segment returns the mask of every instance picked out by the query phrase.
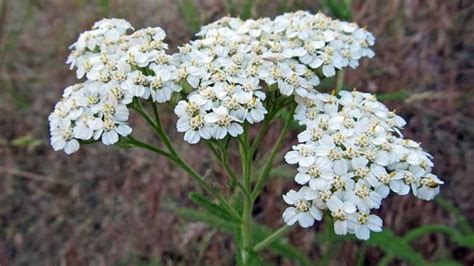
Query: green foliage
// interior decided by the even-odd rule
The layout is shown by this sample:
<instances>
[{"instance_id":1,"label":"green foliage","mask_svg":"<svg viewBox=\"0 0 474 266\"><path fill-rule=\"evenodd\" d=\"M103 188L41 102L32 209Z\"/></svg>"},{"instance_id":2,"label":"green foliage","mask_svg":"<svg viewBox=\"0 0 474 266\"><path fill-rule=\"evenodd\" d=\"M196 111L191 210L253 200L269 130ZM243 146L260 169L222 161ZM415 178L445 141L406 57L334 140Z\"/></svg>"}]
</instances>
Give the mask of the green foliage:
<instances>
[{"instance_id":1,"label":"green foliage","mask_svg":"<svg viewBox=\"0 0 474 266\"><path fill-rule=\"evenodd\" d=\"M328 9L331 14L335 17L342 20L350 20L352 16L351 7L351 0L324 0L321 2L324 7Z\"/></svg>"},{"instance_id":2,"label":"green foliage","mask_svg":"<svg viewBox=\"0 0 474 266\"><path fill-rule=\"evenodd\" d=\"M244 3L244 4L240 12L240 18L244 20L251 18L251 15L254 4L257 1L251 0L245 0Z\"/></svg>"},{"instance_id":3,"label":"green foliage","mask_svg":"<svg viewBox=\"0 0 474 266\"><path fill-rule=\"evenodd\" d=\"M201 24L199 10L194 0L179 0L178 3L179 11L181 14L184 21L190 30L194 33L198 32L200 28Z\"/></svg>"},{"instance_id":4,"label":"green foliage","mask_svg":"<svg viewBox=\"0 0 474 266\"><path fill-rule=\"evenodd\" d=\"M410 230L403 238L405 242L409 243L417 239L426 234L437 233L441 233L446 235L455 243L460 246L468 248L474 249L474 234L463 234L454 228L445 225L437 224L432 224L426 225Z\"/></svg>"},{"instance_id":5,"label":"green foliage","mask_svg":"<svg viewBox=\"0 0 474 266\"><path fill-rule=\"evenodd\" d=\"M273 167L270 172L270 176L278 176L290 179L293 179L296 174L295 171L295 169L289 167L283 166L279 166L281 167Z\"/></svg>"},{"instance_id":6,"label":"green foliage","mask_svg":"<svg viewBox=\"0 0 474 266\"><path fill-rule=\"evenodd\" d=\"M409 91L401 90L399 91L390 92L384 93L380 93L376 95L378 99L379 100L383 102L384 101L402 101L409 97L410 95Z\"/></svg>"},{"instance_id":7,"label":"green foliage","mask_svg":"<svg viewBox=\"0 0 474 266\"><path fill-rule=\"evenodd\" d=\"M467 219L455 205L442 197L438 197L434 200L438 205L447 211L455 218L456 222L456 227L459 228L460 232L466 234L472 234L474 233L472 228Z\"/></svg>"},{"instance_id":8,"label":"green foliage","mask_svg":"<svg viewBox=\"0 0 474 266\"><path fill-rule=\"evenodd\" d=\"M226 9L227 13L231 16L234 16L234 18L237 14L237 7L234 1L235 0L226 0L224 2Z\"/></svg>"},{"instance_id":9,"label":"green foliage","mask_svg":"<svg viewBox=\"0 0 474 266\"><path fill-rule=\"evenodd\" d=\"M389 229L385 228L382 232L372 234L370 239L365 243L368 245L377 247L384 251L387 256L395 257L408 262L412 265L426 265L425 261L422 255L412 249L410 245L405 241L401 238L397 236Z\"/></svg>"},{"instance_id":10,"label":"green foliage","mask_svg":"<svg viewBox=\"0 0 474 266\"><path fill-rule=\"evenodd\" d=\"M234 216L223 207L215 203L214 203L208 198L203 195L196 192L192 192L188 194L188 195L193 202L203 208L211 214L216 215L214 216L220 217L232 223L239 224L241 221L234 218Z\"/></svg>"},{"instance_id":11,"label":"green foliage","mask_svg":"<svg viewBox=\"0 0 474 266\"><path fill-rule=\"evenodd\" d=\"M382 232L376 233L372 233L370 239L364 242L358 253L357 265L364 265L364 257L367 247L375 247L381 250L385 253L385 257L379 262L379 265L388 265L394 258L406 262L410 265L459 265L458 262L443 258L434 263L426 261L422 254L418 252L411 247L412 242L427 234L440 233L445 235L458 246L470 249L474 249L474 234L467 232L461 233L457 228L439 224L430 224L412 229L402 236L398 236L388 228L384 228ZM321 265L328 265L337 253L338 246L344 241L359 241L352 235L339 236L334 233L332 220L327 215L324 220L325 224L324 232L316 234L315 241L320 245L324 245L327 251L321 259ZM458 223L466 218L457 212L456 208L452 206L449 211L461 216L457 216ZM449 203L442 199L436 200L446 205L450 207ZM470 226L467 224L468 230L470 230Z\"/></svg>"},{"instance_id":12,"label":"green foliage","mask_svg":"<svg viewBox=\"0 0 474 266\"><path fill-rule=\"evenodd\" d=\"M239 3L242 2L242 5L238 5L238 3L234 0L226 0L224 2L227 12L230 16L238 16L242 19L245 20L251 18L253 9L255 4L258 2L254 0L247 0L239 1Z\"/></svg>"},{"instance_id":13,"label":"green foliage","mask_svg":"<svg viewBox=\"0 0 474 266\"><path fill-rule=\"evenodd\" d=\"M107 16L109 14L110 10L110 5L109 0L100 0L100 5L104 14Z\"/></svg>"},{"instance_id":14,"label":"green foliage","mask_svg":"<svg viewBox=\"0 0 474 266\"><path fill-rule=\"evenodd\" d=\"M189 219L206 223L212 226L231 233L239 240L239 225L236 224L219 217L213 214L205 213L191 209L185 208L180 208L175 211L180 216ZM297 262L301 265L312 265L311 260L302 252L290 244L283 240L277 240L269 245L269 249L276 254L293 260ZM272 230L262 225L255 224L253 228L253 235L256 242L260 242L271 234ZM256 258L251 262L258 265L259 265L259 258ZM241 243L241 241L236 241L236 243ZM252 255L256 257L256 253Z\"/></svg>"},{"instance_id":15,"label":"green foliage","mask_svg":"<svg viewBox=\"0 0 474 266\"><path fill-rule=\"evenodd\" d=\"M16 138L11 141L12 146L25 147L29 150L33 150L37 147L42 144L42 141L29 134L22 136Z\"/></svg>"}]
</instances>

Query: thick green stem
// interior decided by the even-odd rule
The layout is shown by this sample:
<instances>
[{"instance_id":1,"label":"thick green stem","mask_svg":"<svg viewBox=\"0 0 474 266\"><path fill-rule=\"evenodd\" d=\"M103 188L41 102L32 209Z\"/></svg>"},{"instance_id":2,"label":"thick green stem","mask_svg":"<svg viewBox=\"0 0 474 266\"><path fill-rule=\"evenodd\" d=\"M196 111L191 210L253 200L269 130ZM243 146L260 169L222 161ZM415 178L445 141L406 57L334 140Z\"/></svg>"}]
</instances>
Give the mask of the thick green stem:
<instances>
[{"instance_id":1,"label":"thick green stem","mask_svg":"<svg viewBox=\"0 0 474 266\"><path fill-rule=\"evenodd\" d=\"M252 206L252 201L250 196L251 186L251 160L250 147L248 139L248 130L246 124L244 127L244 132L241 137L239 145L242 163L243 186L246 192L243 196L243 202L242 219L241 228L242 248L241 253L242 261L243 265L248 265L250 262L250 252L252 248L251 220Z\"/></svg>"},{"instance_id":2,"label":"thick green stem","mask_svg":"<svg viewBox=\"0 0 474 266\"><path fill-rule=\"evenodd\" d=\"M293 121L293 113L296 106L291 106L290 113L276 142L272 149L272 150L258 178L257 177L257 182L251 194L252 202L257 198L264 186L267 180L268 180L269 174L273 166L274 159L283 144L283 143L292 121Z\"/></svg>"},{"instance_id":3,"label":"thick green stem","mask_svg":"<svg viewBox=\"0 0 474 266\"><path fill-rule=\"evenodd\" d=\"M259 252L272 243L277 240L287 232L288 232L290 228L288 225L284 225L276 231L263 240L259 243L255 245L254 250L255 252Z\"/></svg>"}]
</instances>

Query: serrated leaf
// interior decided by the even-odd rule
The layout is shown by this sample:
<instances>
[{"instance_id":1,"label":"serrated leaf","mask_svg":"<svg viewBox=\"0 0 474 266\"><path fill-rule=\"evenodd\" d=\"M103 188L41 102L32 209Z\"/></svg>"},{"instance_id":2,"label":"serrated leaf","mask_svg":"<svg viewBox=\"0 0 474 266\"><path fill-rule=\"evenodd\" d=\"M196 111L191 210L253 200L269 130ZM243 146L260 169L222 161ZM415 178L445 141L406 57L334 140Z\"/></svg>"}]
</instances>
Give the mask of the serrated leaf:
<instances>
[{"instance_id":1,"label":"serrated leaf","mask_svg":"<svg viewBox=\"0 0 474 266\"><path fill-rule=\"evenodd\" d=\"M186 208L179 208L174 211L182 217L203 222L232 233L236 238L236 243L241 243L239 231L240 227L234 223L225 220L212 214L209 214ZM287 243L283 240L278 240L267 246L270 250L279 255L299 262L300 265L311 265L313 264L309 258L302 252L289 243ZM253 224L253 236L256 243L260 242L269 236L273 231L262 225Z\"/></svg>"},{"instance_id":2,"label":"serrated leaf","mask_svg":"<svg viewBox=\"0 0 474 266\"><path fill-rule=\"evenodd\" d=\"M239 224L241 220L238 220L230 213L223 207L213 202L208 198L203 195L196 192L190 192L189 195L190 199L195 203L206 210L210 213L216 216L234 223Z\"/></svg>"},{"instance_id":3,"label":"serrated leaf","mask_svg":"<svg viewBox=\"0 0 474 266\"><path fill-rule=\"evenodd\" d=\"M426 265L425 260L421 254L413 250L411 246L401 238L395 235L390 229L385 229L381 232L371 234L371 238L365 242L369 245L375 246L383 250L387 254L394 257L404 260L410 263L410 265Z\"/></svg>"},{"instance_id":4,"label":"serrated leaf","mask_svg":"<svg viewBox=\"0 0 474 266\"><path fill-rule=\"evenodd\" d=\"M434 233L441 233L446 235L454 242L458 245L469 248L474 249L474 234L462 234L455 229L451 227L445 225L437 224L431 224L429 225L425 225L411 230L404 235L403 240L409 243L421 237L422 235Z\"/></svg>"}]
</instances>

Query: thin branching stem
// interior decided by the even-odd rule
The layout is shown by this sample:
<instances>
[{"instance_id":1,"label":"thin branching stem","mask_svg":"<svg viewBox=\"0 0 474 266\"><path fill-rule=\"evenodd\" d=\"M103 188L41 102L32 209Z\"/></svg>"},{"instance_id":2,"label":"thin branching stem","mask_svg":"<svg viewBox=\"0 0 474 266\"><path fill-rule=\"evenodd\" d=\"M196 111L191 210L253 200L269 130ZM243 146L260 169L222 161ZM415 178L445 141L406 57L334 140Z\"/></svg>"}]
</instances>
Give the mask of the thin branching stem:
<instances>
[{"instance_id":1,"label":"thin branching stem","mask_svg":"<svg viewBox=\"0 0 474 266\"><path fill-rule=\"evenodd\" d=\"M262 190L265 184L268 179L270 171L273 165L274 159L283 144L285 138L288 131L293 120L293 113L296 105L291 106L289 115L274 146L273 147L270 154L263 167L263 169L260 173L257 179L257 182L251 194L252 202L256 199Z\"/></svg>"},{"instance_id":2,"label":"thin branching stem","mask_svg":"<svg viewBox=\"0 0 474 266\"><path fill-rule=\"evenodd\" d=\"M172 155L169 153L159 148L149 144L143 142L138 140L131 136L127 136L127 142L132 145L157 153L162 156L166 157L167 159L172 160L174 159Z\"/></svg>"},{"instance_id":3,"label":"thin branching stem","mask_svg":"<svg viewBox=\"0 0 474 266\"><path fill-rule=\"evenodd\" d=\"M267 237L263 240L257 244L255 245L254 250L255 252L259 252L272 243L277 240L289 231L290 227L286 224L280 228Z\"/></svg>"},{"instance_id":4,"label":"thin branching stem","mask_svg":"<svg viewBox=\"0 0 474 266\"><path fill-rule=\"evenodd\" d=\"M137 100L137 106L134 106L134 109L151 125L161 141L162 141L169 151L170 156L164 156L175 163L179 166L187 173L205 190L214 197L218 199L225 209L235 218L240 220L242 218L240 216L234 208L232 208L225 198L220 194L217 188L213 186L209 183L198 173L188 164L183 160L181 156L177 153L167 134L164 130L159 119L159 110L154 108L155 117L158 118L156 122L152 119L144 109L140 102ZM159 151L164 151L158 148L154 149L148 147L148 150L153 151L161 155L165 155ZM139 146L144 148L146 146Z\"/></svg>"},{"instance_id":5,"label":"thin branching stem","mask_svg":"<svg viewBox=\"0 0 474 266\"><path fill-rule=\"evenodd\" d=\"M236 184L238 186L242 193L246 194L247 192L243 186L243 185L238 179L235 173L233 168L231 167L227 152L225 148L218 144L215 145L219 146L217 150L213 145L213 143L209 141L205 141L206 144L208 148L214 155L218 161L224 169L229 177L232 183Z\"/></svg>"}]
</instances>

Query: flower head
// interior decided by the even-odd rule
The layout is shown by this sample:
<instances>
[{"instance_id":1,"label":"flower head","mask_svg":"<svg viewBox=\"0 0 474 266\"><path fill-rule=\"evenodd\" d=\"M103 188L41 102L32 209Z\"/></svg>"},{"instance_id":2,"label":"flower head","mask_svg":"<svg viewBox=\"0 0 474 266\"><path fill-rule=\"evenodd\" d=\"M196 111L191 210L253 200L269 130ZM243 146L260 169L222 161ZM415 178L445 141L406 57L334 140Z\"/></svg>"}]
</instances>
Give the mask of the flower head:
<instances>
[{"instance_id":1,"label":"flower head","mask_svg":"<svg viewBox=\"0 0 474 266\"><path fill-rule=\"evenodd\" d=\"M380 218L370 214L370 210L380 208L383 199L393 192L400 195L405 195L411 191L417 198L431 201L439 192L439 187L443 182L431 173L432 163L430 155L423 151L419 145L413 141L402 138L400 131L405 123L403 119L390 111L371 94L354 91L352 92L342 91L338 97L319 93L313 97L297 98L299 104L294 118L306 128L298 136L299 144L294 146L285 156L287 163L300 165L294 180L299 184L309 183L310 188L316 192L315 205L321 210L329 209L335 221L335 230L337 234L355 233L359 239L367 239L372 231L380 231L382 224Z\"/></svg>"}]
</instances>

